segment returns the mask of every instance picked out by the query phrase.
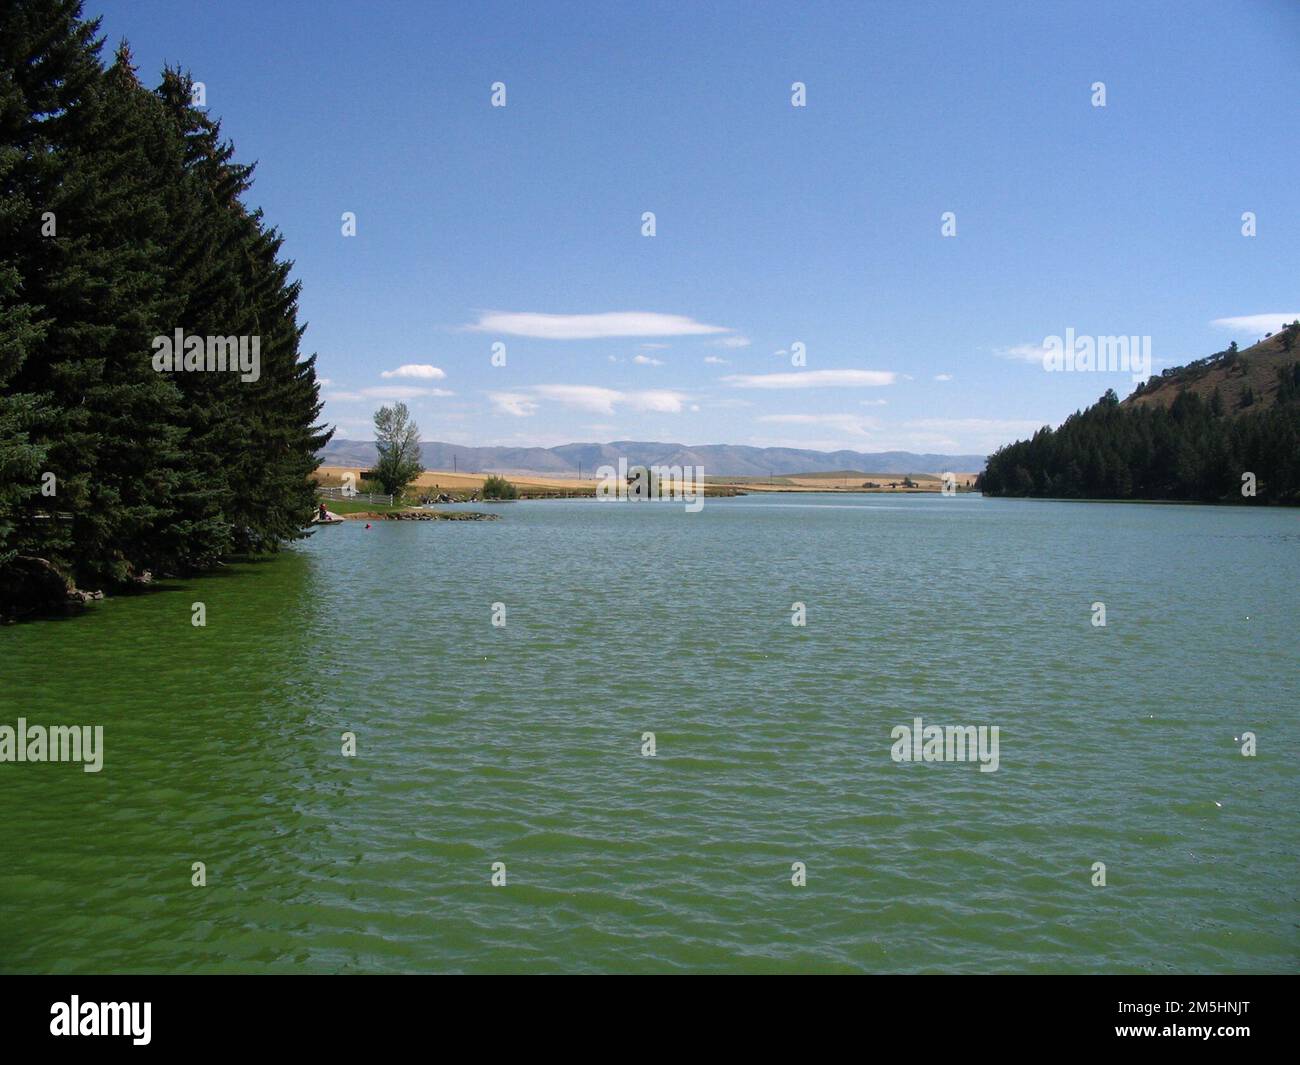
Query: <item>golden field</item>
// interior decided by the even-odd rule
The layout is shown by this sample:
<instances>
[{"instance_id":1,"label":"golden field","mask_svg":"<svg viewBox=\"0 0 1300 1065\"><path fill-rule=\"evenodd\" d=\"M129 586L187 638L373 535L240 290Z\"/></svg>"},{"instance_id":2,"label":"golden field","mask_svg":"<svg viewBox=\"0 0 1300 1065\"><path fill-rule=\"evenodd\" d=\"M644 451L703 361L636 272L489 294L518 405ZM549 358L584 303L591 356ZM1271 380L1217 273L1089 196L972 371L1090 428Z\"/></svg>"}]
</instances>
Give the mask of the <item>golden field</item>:
<instances>
[{"instance_id":1,"label":"golden field","mask_svg":"<svg viewBox=\"0 0 1300 1065\"><path fill-rule=\"evenodd\" d=\"M706 477L706 493L755 492L939 492L942 487L942 478L933 474L865 473L847 471L834 473L780 476L774 478L744 477ZM593 494L599 483L598 479L525 474L505 473L501 475L525 492L532 490L542 494L556 493ZM464 493L479 491L488 474L428 470L419 475L412 484L417 493L437 491ZM344 476L351 473L360 483L365 467L323 466L316 471L315 478L318 483L328 486L343 484ZM954 472L958 486L963 489L971 487L977 476L975 472ZM905 476L909 476L916 486L909 489L902 485ZM880 487L866 488L867 481Z\"/></svg>"}]
</instances>

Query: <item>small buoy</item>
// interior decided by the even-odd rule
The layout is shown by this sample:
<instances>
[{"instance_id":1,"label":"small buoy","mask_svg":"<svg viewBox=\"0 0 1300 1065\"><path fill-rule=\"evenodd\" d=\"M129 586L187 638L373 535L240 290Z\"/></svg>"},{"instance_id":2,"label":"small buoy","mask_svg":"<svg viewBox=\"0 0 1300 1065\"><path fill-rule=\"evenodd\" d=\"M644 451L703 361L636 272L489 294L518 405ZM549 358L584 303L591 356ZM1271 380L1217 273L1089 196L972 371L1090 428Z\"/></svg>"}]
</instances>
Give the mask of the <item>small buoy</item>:
<instances>
[{"instance_id":1,"label":"small buoy","mask_svg":"<svg viewBox=\"0 0 1300 1065\"><path fill-rule=\"evenodd\" d=\"M370 523L368 523L365 525L365 529L370 529L371 527Z\"/></svg>"},{"instance_id":2,"label":"small buoy","mask_svg":"<svg viewBox=\"0 0 1300 1065\"><path fill-rule=\"evenodd\" d=\"M1215 806L1219 808L1222 808L1222 804L1218 801L1214 801Z\"/></svg>"}]
</instances>

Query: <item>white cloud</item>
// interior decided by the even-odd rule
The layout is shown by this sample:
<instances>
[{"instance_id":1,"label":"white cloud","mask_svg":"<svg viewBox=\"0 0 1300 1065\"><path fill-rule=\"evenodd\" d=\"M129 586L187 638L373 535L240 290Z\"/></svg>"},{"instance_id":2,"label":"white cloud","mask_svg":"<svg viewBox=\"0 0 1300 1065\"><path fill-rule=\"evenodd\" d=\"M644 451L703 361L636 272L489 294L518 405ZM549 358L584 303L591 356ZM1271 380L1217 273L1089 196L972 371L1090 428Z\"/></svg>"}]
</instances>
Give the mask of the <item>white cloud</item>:
<instances>
[{"instance_id":1,"label":"white cloud","mask_svg":"<svg viewBox=\"0 0 1300 1065\"><path fill-rule=\"evenodd\" d=\"M661 366L665 363L661 360L640 354L634 356L632 361L637 364L644 365Z\"/></svg>"},{"instance_id":2,"label":"white cloud","mask_svg":"<svg viewBox=\"0 0 1300 1065\"><path fill-rule=\"evenodd\" d=\"M330 386L334 383L331 379L323 377L317 377L317 384L323 387Z\"/></svg>"},{"instance_id":3,"label":"white cloud","mask_svg":"<svg viewBox=\"0 0 1300 1065\"><path fill-rule=\"evenodd\" d=\"M622 401L637 410L652 411L664 413L677 413L681 411L685 397L681 393L665 390L649 390L645 391L624 394Z\"/></svg>"},{"instance_id":4,"label":"white cloud","mask_svg":"<svg viewBox=\"0 0 1300 1065\"><path fill-rule=\"evenodd\" d=\"M668 344L662 343L647 342L639 345L642 349L651 350L656 350L667 349L672 346Z\"/></svg>"},{"instance_id":5,"label":"white cloud","mask_svg":"<svg viewBox=\"0 0 1300 1065\"><path fill-rule=\"evenodd\" d=\"M903 424L908 428L921 431L910 437L910 447L974 452L990 451L1014 440L1030 436L1048 422L1020 419L942 418L914 419Z\"/></svg>"},{"instance_id":6,"label":"white cloud","mask_svg":"<svg viewBox=\"0 0 1300 1065\"><path fill-rule=\"evenodd\" d=\"M637 311L566 315L526 312L492 312L480 313L479 321L465 328L473 331L549 339L569 340L620 337L705 335L731 332L728 328L698 322L686 316Z\"/></svg>"},{"instance_id":7,"label":"white cloud","mask_svg":"<svg viewBox=\"0 0 1300 1065\"><path fill-rule=\"evenodd\" d=\"M823 429L832 429L853 436L867 436L878 427L876 421L851 414L779 414L758 417L757 421L774 424L807 425Z\"/></svg>"},{"instance_id":8,"label":"white cloud","mask_svg":"<svg viewBox=\"0 0 1300 1065\"><path fill-rule=\"evenodd\" d=\"M787 389L836 387L879 387L893 384L899 376L894 371L845 370L823 370L747 375L729 375L722 378L724 382L740 388Z\"/></svg>"},{"instance_id":9,"label":"white cloud","mask_svg":"<svg viewBox=\"0 0 1300 1065\"><path fill-rule=\"evenodd\" d=\"M1276 333L1285 325L1300 318L1300 312L1293 311L1214 319L1211 324L1218 328L1238 331L1253 336L1260 336L1269 332Z\"/></svg>"},{"instance_id":10,"label":"white cloud","mask_svg":"<svg viewBox=\"0 0 1300 1065\"><path fill-rule=\"evenodd\" d=\"M354 402L363 400L365 398L359 392L345 391L332 391L323 393L323 397L326 401L335 402Z\"/></svg>"},{"instance_id":11,"label":"white cloud","mask_svg":"<svg viewBox=\"0 0 1300 1065\"><path fill-rule=\"evenodd\" d=\"M542 397L567 405L604 414L613 414L615 401L622 395L616 390L595 386L575 385L534 385L534 391Z\"/></svg>"},{"instance_id":12,"label":"white cloud","mask_svg":"<svg viewBox=\"0 0 1300 1065\"><path fill-rule=\"evenodd\" d=\"M531 415L537 410L538 404L528 396L518 393L495 393L488 393L490 401L498 412L517 417L525 417Z\"/></svg>"},{"instance_id":13,"label":"white cloud","mask_svg":"<svg viewBox=\"0 0 1300 1065\"><path fill-rule=\"evenodd\" d=\"M948 382L953 380L953 376L950 374L942 373L934 376L934 380L938 382Z\"/></svg>"},{"instance_id":14,"label":"white cloud","mask_svg":"<svg viewBox=\"0 0 1300 1065\"><path fill-rule=\"evenodd\" d=\"M1041 344L1022 344L1007 348L996 349L996 354L1003 358L1030 363L1042 366L1044 356L1052 350Z\"/></svg>"},{"instance_id":15,"label":"white cloud","mask_svg":"<svg viewBox=\"0 0 1300 1065\"><path fill-rule=\"evenodd\" d=\"M682 393L666 390L651 390L627 392L597 386L579 385L537 385L531 390L539 396L565 405L606 415L614 414L616 406L638 410L665 413L680 413L685 397Z\"/></svg>"},{"instance_id":16,"label":"white cloud","mask_svg":"<svg viewBox=\"0 0 1300 1065\"><path fill-rule=\"evenodd\" d=\"M867 400L858 401L861 406L884 406L888 404L888 401L884 399L871 399Z\"/></svg>"},{"instance_id":17,"label":"white cloud","mask_svg":"<svg viewBox=\"0 0 1300 1065\"><path fill-rule=\"evenodd\" d=\"M396 378L412 378L438 380L446 377L443 369L427 364L403 364L396 369L381 372L380 376L385 379Z\"/></svg>"},{"instance_id":18,"label":"white cloud","mask_svg":"<svg viewBox=\"0 0 1300 1065\"><path fill-rule=\"evenodd\" d=\"M743 348L748 346L752 343L749 338L737 335L726 337L714 342L715 346L733 349Z\"/></svg>"},{"instance_id":19,"label":"white cloud","mask_svg":"<svg viewBox=\"0 0 1300 1065\"><path fill-rule=\"evenodd\" d=\"M372 419L340 419L331 423L335 426L339 438L346 438L367 440L373 439L374 427Z\"/></svg>"},{"instance_id":20,"label":"white cloud","mask_svg":"<svg viewBox=\"0 0 1300 1065\"><path fill-rule=\"evenodd\" d=\"M361 395L368 398L396 400L404 400L425 397L443 397L455 395L451 391L438 388L425 388L409 386L380 386L362 389Z\"/></svg>"},{"instance_id":21,"label":"white cloud","mask_svg":"<svg viewBox=\"0 0 1300 1065\"><path fill-rule=\"evenodd\" d=\"M756 421L770 425L784 425L815 430L808 438L777 441L767 438L760 442L767 446L813 447L825 450L833 450L846 447L867 451L901 450L957 453L986 454L1005 443L1032 435L1043 423L1019 419L941 418L918 419L886 426L874 418L848 413L826 413L822 414L777 414L760 416Z\"/></svg>"},{"instance_id":22,"label":"white cloud","mask_svg":"<svg viewBox=\"0 0 1300 1065\"><path fill-rule=\"evenodd\" d=\"M722 365L730 365L730 360L729 360L716 356L709 355L704 358L704 362L707 364Z\"/></svg>"}]
</instances>

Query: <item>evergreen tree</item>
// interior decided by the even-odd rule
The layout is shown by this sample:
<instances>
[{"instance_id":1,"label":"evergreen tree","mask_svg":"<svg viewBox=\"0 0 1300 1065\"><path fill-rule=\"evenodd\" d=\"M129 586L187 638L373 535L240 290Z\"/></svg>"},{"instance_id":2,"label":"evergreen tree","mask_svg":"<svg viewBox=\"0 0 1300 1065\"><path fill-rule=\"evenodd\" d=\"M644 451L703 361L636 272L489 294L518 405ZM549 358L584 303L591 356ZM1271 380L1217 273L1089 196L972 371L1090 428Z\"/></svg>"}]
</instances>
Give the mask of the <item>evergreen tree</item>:
<instances>
[{"instance_id":1,"label":"evergreen tree","mask_svg":"<svg viewBox=\"0 0 1300 1065\"><path fill-rule=\"evenodd\" d=\"M1229 418L1215 413L1213 396L1208 404L1190 391L1181 392L1169 407L1123 406L1104 396L1090 409L1071 415L1059 429L1042 429L1030 439L1001 448L990 457L976 487L991 495L1200 500L1240 502L1241 473L1255 472L1261 487L1259 500L1269 502L1300 503L1300 363L1280 371L1276 405L1262 409L1259 405Z\"/></svg>"},{"instance_id":2,"label":"evergreen tree","mask_svg":"<svg viewBox=\"0 0 1300 1065\"><path fill-rule=\"evenodd\" d=\"M270 550L302 534L314 500L309 476L329 435L318 423L321 408L313 358L299 355L298 284L289 279L292 264L279 259L282 238L243 204L253 168L236 162L216 123L190 105L190 80L177 69L166 69L157 92L141 86L124 43L106 71L99 60L98 21L83 21L78 0L0 0L0 432L0 584L24 558L90 586L112 585L151 570L177 572L205 567L232 549ZM185 336L258 337L261 374L255 382L229 371L154 370L153 337L171 337L178 328ZM54 496L39 491L46 473L54 475Z\"/></svg>"},{"instance_id":3,"label":"evergreen tree","mask_svg":"<svg viewBox=\"0 0 1300 1065\"><path fill-rule=\"evenodd\" d=\"M190 297L184 315L194 331L259 338L259 379L185 382L196 454L220 450L219 475L214 467L213 491L219 492L237 550L275 550L281 542L304 536L303 523L314 507L314 493L308 477L318 465L315 455L331 435L317 422L322 408L314 370L315 356L299 357L300 328L297 323L299 283L288 280L293 265L278 258L283 238L263 224L261 212L247 212L240 197L250 188L253 166L233 162L234 146L220 138L220 124L192 106L192 79L177 68L168 68L158 90L185 142L185 166L201 197L200 210L184 220L187 233L176 264L183 278L177 286ZM236 451L228 446L232 438L245 444Z\"/></svg>"},{"instance_id":4,"label":"evergreen tree","mask_svg":"<svg viewBox=\"0 0 1300 1065\"><path fill-rule=\"evenodd\" d=\"M65 145L67 167L61 185L47 190L46 206L57 218L60 235L51 255L30 274L28 291L50 319L41 360L28 360L16 379L20 390L49 393L48 416L33 429L48 445L48 464L58 481L56 512L69 515L68 536L48 546L76 580L99 584L123 581L158 564L159 539L169 518L183 431L174 423L180 395L171 382L151 369L150 338L171 318L158 241L166 222L161 190L167 174L157 164L149 131L149 107L123 45L112 67L80 104L85 120Z\"/></svg>"},{"instance_id":5,"label":"evergreen tree","mask_svg":"<svg viewBox=\"0 0 1300 1065\"><path fill-rule=\"evenodd\" d=\"M69 539L54 521L51 497L39 495L41 473L47 472L48 447L39 440L38 427L50 418L49 397L19 378L25 366L44 360L49 321L30 281L57 252L58 217L47 206L63 180L67 145L81 121L80 103L92 90L101 72L96 58L98 22L79 22L80 4L74 0L0 0L0 567L11 565L19 555L35 552L47 541Z\"/></svg>"}]
</instances>

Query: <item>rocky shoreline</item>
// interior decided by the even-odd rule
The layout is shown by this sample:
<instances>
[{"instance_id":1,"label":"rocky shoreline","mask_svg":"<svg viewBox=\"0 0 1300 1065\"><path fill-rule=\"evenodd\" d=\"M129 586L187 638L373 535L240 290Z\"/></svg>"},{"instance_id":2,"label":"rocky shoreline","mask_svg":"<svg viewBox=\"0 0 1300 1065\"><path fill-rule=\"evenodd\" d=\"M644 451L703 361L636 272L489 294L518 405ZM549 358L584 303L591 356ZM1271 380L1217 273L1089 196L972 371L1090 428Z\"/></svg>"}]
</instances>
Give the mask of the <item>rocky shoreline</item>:
<instances>
[{"instance_id":1,"label":"rocky shoreline","mask_svg":"<svg viewBox=\"0 0 1300 1065\"><path fill-rule=\"evenodd\" d=\"M88 603L105 599L104 590L82 590L54 564L43 558L19 555L7 566L5 587L0 592L0 623L10 623L30 617L53 616L75 612ZM152 574L147 571L122 582L121 589L125 591L148 585L153 582Z\"/></svg>"}]
</instances>

